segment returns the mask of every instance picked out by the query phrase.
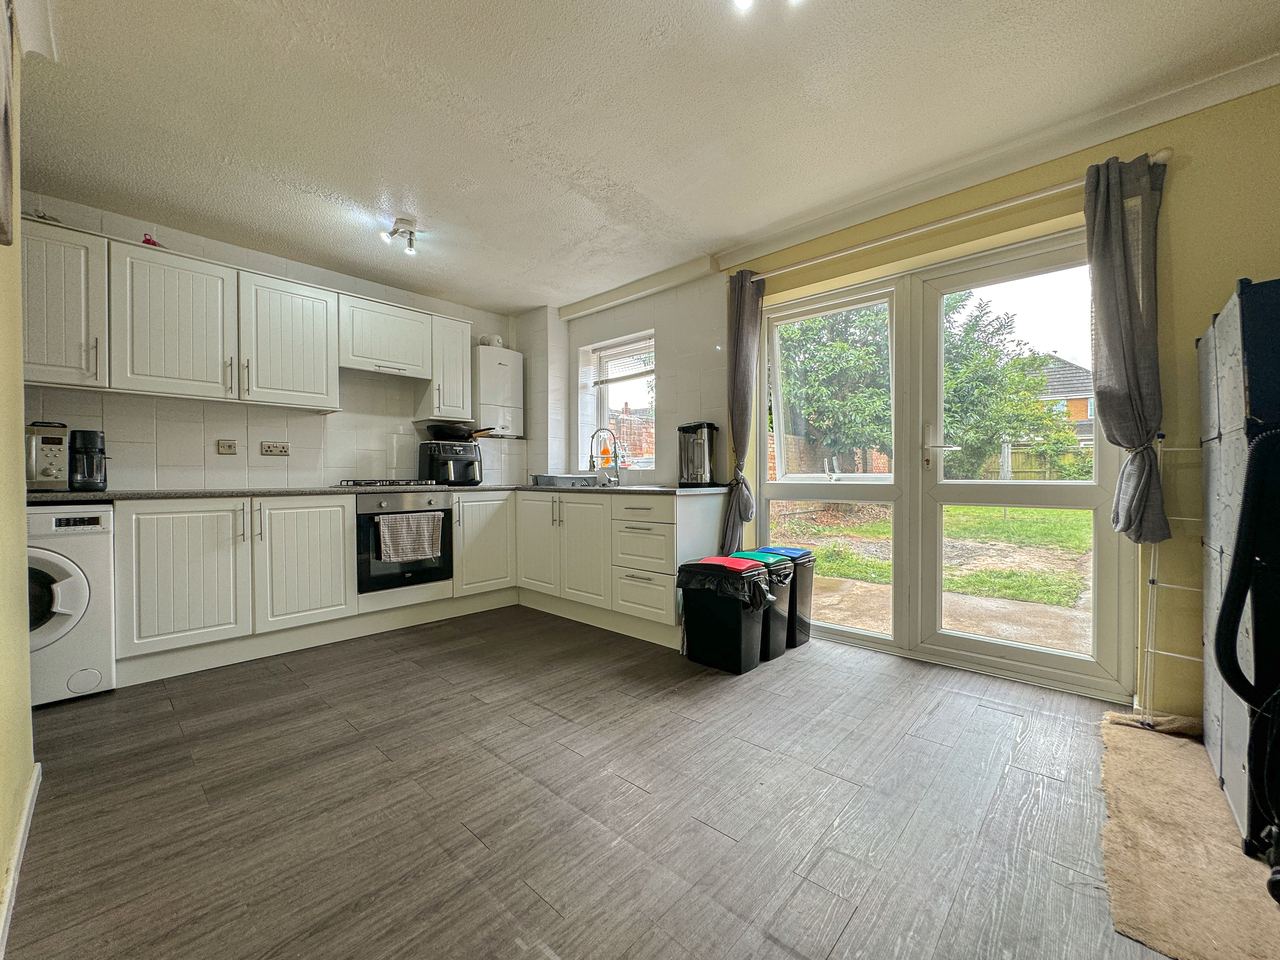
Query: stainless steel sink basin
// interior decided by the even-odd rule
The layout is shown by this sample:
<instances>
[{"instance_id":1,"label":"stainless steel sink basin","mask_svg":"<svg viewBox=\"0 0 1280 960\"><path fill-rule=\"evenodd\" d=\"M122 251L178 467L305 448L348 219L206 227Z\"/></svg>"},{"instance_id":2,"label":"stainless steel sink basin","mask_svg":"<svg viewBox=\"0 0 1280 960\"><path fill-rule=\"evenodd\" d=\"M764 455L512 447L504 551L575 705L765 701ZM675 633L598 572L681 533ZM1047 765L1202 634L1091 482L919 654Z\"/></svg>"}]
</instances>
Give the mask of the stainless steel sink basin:
<instances>
[{"instance_id":1,"label":"stainless steel sink basin","mask_svg":"<svg viewBox=\"0 0 1280 960\"><path fill-rule=\"evenodd\" d=\"M599 487L599 478L595 475L543 474L536 474L531 477L534 486L571 487Z\"/></svg>"}]
</instances>

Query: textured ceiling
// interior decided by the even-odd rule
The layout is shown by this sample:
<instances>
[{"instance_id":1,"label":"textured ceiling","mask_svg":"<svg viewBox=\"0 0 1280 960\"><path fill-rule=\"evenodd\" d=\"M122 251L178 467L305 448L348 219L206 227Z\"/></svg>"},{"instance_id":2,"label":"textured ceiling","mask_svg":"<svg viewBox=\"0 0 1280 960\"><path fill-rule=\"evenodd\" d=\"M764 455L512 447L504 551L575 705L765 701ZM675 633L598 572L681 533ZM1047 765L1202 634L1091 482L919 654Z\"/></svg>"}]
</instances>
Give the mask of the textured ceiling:
<instances>
[{"instance_id":1,"label":"textured ceiling","mask_svg":"<svg viewBox=\"0 0 1280 960\"><path fill-rule=\"evenodd\" d=\"M760 0L744 15L728 0L342 0L56 0L53 14L61 62L27 58L23 78L23 180L30 189L504 314L578 300L696 257L758 238L775 227L1088 113L1122 108L1273 52L1280 44L1280 5L1273 0L803 0ZM383 246L376 232L400 214L417 218L423 231L416 260Z\"/></svg>"}]
</instances>

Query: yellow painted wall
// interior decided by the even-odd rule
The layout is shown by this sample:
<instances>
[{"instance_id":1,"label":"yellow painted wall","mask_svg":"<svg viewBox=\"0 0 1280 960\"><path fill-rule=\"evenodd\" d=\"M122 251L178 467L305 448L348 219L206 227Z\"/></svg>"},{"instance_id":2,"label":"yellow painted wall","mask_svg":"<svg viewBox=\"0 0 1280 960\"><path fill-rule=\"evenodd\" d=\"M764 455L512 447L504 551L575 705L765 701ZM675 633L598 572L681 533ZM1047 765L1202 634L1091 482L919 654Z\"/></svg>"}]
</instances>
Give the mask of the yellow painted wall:
<instances>
[{"instance_id":1,"label":"yellow painted wall","mask_svg":"<svg viewBox=\"0 0 1280 960\"><path fill-rule=\"evenodd\" d=\"M802 244L729 268L771 269L1081 177L1088 165L1116 155L1126 160L1143 153L1172 148L1159 227L1158 288L1166 444L1171 447L1198 447L1199 390L1194 342L1231 294L1237 278L1268 279L1280 276L1280 87L1274 87ZM768 280L769 303L889 271L890 265L939 258L980 245L984 236L1035 233L1043 222L1080 223L1081 191ZM1179 585L1200 587L1200 457L1198 451L1166 454L1165 487L1170 516L1195 519L1173 521L1174 539L1162 546L1160 580ZM1156 622L1158 649L1200 657L1200 599L1197 593L1167 589L1160 591ZM1154 676L1156 709L1192 715L1201 711L1201 668L1197 662L1158 656ZM1143 550L1140 576L1145 578L1149 554Z\"/></svg>"},{"instance_id":2,"label":"yellow painted wall","mask_svg":"<svg viewBox=\"0 0 1280 960\"><path fill-rule=\"evenodd\" d=\"M29 678L28 621L26 590L26 548L20 245L20 236L12 246L0 246L0 856L7 863L24 807L26 792L33 764ZM18 132L16 118L12 136L14 227L20 231L20 203L18 165ZM20 52L14 50L13 102L16 115ZM8 888L8 876L0 889Z\"/></svg>"}]
</instances>

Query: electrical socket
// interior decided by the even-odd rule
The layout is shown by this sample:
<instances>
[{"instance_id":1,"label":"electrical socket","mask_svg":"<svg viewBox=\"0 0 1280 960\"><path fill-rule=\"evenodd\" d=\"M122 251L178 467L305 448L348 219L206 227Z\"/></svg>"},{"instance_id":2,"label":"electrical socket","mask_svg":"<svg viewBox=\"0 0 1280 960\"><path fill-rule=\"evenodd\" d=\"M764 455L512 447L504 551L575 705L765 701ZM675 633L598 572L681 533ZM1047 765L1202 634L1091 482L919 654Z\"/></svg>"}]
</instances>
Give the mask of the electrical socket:
<instances>
[{"instance_id":1,"label":"electrical socket","mask_svg":"<svg viewBox=\"0 0 1280 960\"><path fill-rule=\"evenodd\" d=\"M280 442L262 441L261 446L261 456L276 456L289 457L289 442Z\"/></svg>"},{"instance_id":2,"label":"electrical socket","mask_svg":"<svg viewBox=\"0 0 1280 960\"><path fill-rule=\"evenodd\" d=\"M217 440L217 453L220 455L237 455L237 440Z\"/></svg>"}]
</instances>

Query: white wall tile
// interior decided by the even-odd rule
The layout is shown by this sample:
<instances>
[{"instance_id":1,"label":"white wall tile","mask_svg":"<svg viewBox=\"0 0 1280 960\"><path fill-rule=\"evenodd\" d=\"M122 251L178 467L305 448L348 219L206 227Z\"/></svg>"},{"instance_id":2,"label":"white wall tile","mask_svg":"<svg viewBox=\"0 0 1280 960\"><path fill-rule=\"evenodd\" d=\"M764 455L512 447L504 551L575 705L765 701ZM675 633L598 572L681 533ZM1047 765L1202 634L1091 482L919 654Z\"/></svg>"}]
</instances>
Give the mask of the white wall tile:
<instances>
[{"instance_id":1,"label":"white wall tile","mask_svg":"<svg viewBox=\"0 0 1280 960\"><path fill-rule=\"evenodd\" d=\"M24 419L27 424L33 421L43 419L43 389L37 386L27 385L24 390Z\"/></svg>"},{"instance_id":2,"label":"white wall tile","mask_svg":"<svg viewBox=\"0 0 1280 960\"><path fill-rule=\"evenodd\" d=\"M203 401L174 398L156 398L156 416L158 420L164 420L197 423L203 422L204 416L204 405Z\"/></svg>"},{"instance_id":3,"label":"white wall tile","mask_svg":"<svg viewBox=\"0 0 1280 960\"><path fill-rule=\"evenodd\" d=\"M310 448L323 448L325 428L327 416L309 411L295 410L287 410L287 428L289 443Z\"/></svg>"},{"instance_id":4,"label":"white wall tile","mask_svg":"<svg viewBox=\"0 0 1280 960\"><path fill-rule=\"evenodd\" d=\"M269 488L288 488L288 476L286 458L271 458L281 461L278 465L257 466L251 463L248 470L249 486L256 489Z\"/></svg>"},{"instance_id":5,"label":"white wall tile","mask_svg":"<svg viewBox=\"0 0 1280 960\"><path fill-rule=\"evenodd\" d=\"M290 455L287 466L287 478L289 487L314 487L325 486L324 473L323 450L318 448L294 447L291 440Z\"/></svg>"},{"instance_id":6,"label":"white wall tile","mask_svg":"<svg viewBox=\"0 0 1280 960\"><path fill-rule=\"evenodd\" d=\"M106 450L110 459L107 464L108 490L157 490L156 455L155 444L118 441L106 436Z\"/></svg>"},{"instance_id":7,"label":"white wall tile","mask_svg":"<svg viewBox=\"0 0 1280 960\"><path fill-rule=\"evenodd\" d=\"M108 441L151 443L156 442L156 398L123 393L102 393L103 429Z\"/></svg>"},{"instance_id":8,"label":"white wall tile","mask_svg":"<svg viewBox=\"0 0 1280 960\"><path fill-rule=\"evenodd\" d=\"M205 462L203 423L194 423L161 419L156 419L156 467L203 467Z\"/></svg>"},{"instance_id":9,"label":"white wall tile","mask_svg":"<svg viewBox=\"0 0 1280 960\"><path fill-rule=\"evenodd\" d=\"M156 489L166 490L205 489L205 473L203 465L198 466L156 466Z\"/></svg>"}]
</instances>

